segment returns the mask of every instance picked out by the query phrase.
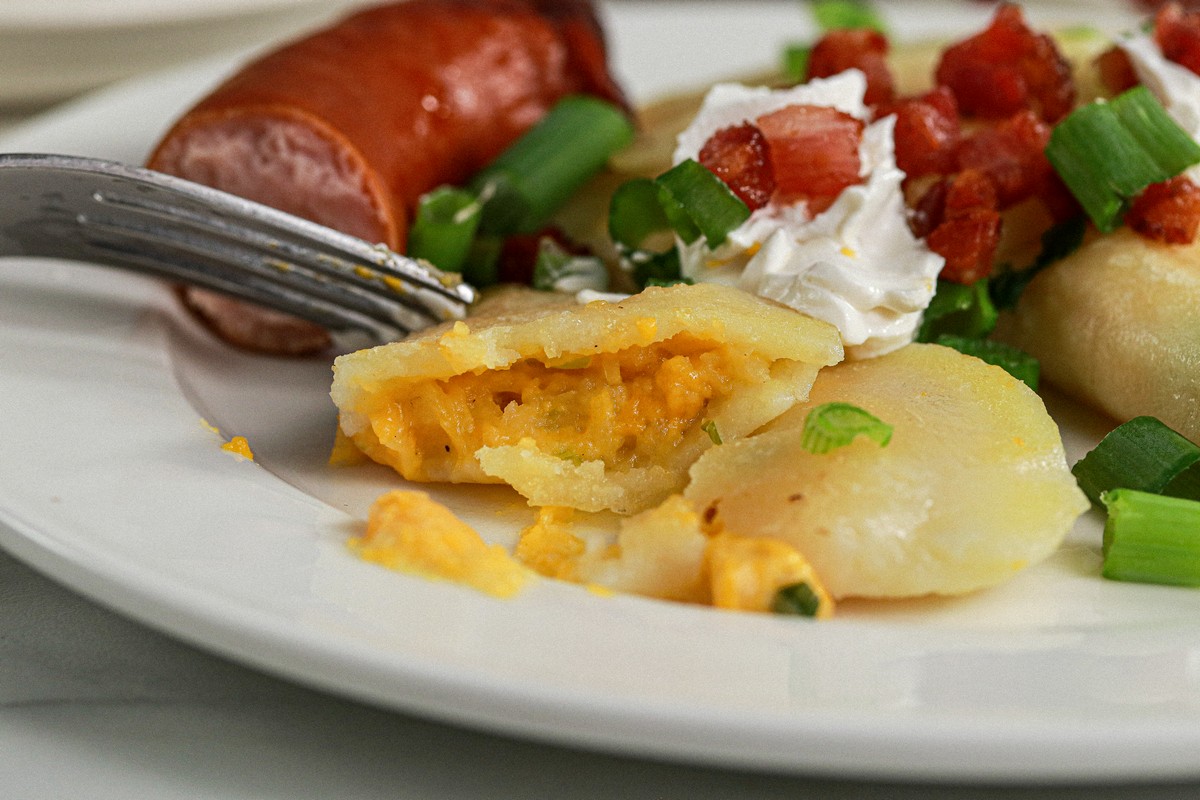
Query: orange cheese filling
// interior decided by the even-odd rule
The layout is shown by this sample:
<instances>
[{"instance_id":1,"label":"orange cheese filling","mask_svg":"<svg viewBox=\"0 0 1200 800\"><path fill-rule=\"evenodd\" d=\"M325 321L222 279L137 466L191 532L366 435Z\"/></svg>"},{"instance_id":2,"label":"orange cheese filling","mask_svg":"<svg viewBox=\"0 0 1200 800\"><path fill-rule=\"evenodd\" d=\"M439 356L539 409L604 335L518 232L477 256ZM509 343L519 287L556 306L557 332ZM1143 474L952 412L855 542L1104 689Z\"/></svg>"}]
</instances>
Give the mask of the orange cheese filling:
<instances>
[{"instance_id":1,"label":"orange cheese filling","mask_svg":"<svg viewBox=\"0 0 1200 800\"><path fill-rule=\"evenodd\" d=\"M515 444L525 438L533 439L539 449L575 463L603 461L607 468L621 469L657 463L689 433L708 421L706 413L711 400L730 395L736 383L747 380L758 383L768 379L768 363L685 333L661 342L611 353L566 356L550 364L527 358L501 370L482 370L439 380L404 381L380 393L374 407L365 410L380 446L357 441L374 458L389 464L411 480L438 480L452 468L461 472L480 448Z\"/></svg>"}]
</instances>

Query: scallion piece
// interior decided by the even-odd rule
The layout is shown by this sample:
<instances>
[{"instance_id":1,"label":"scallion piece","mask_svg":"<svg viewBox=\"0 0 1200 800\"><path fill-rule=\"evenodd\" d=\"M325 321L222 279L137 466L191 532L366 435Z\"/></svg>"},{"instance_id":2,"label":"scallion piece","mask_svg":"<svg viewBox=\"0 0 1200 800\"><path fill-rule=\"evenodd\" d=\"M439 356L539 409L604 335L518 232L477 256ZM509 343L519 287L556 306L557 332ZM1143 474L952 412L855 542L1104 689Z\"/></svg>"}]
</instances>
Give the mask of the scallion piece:
<instances>
[{"instance_id":1,"label":"scallion piece","mask_svg":"<svg viewBox=\"0 0 1200 800\"><path fill-rule=\"evenodd\" d=\"M1022 381L1035 391L1038 387L1040 375L1040 364L1035 358L1016 348L994 340L970 338L947 334L937 337L936 343L978 358L988 363L1001 368L1014 377Z\"/></svg>"},{"instance_id":2,"label":"scallion piece","mask_svg":"<svg viewBox=\"0 0 1200 800\"><path fill-rule=\"evenodd\" d=\"M667 218L685 243L695 242L695 231L705 237L708 247L713 250L724 242L729 232L741 225L751 215L748 207L712 172L694 160L688 158L654 180L664 193L660 198Z\"/></svg>"},{"instance_id":3,"label":"scallion piece","mask_svg":"<svg viewBox=\"0 0 1200 800\"><path fill-rule=\"evenodd\" d=\"M824 454L849 444L860 435L869 437L881 446L887 446L893 431L892 426L880 420L862 408L843 402L831 402L814 407L807 416L803 427L801 444L804 449L815 454Z\"/></svg>"},{"instance_id":4,"label":"scallion piece","mask_svg":"<svg viewBox=\"0 0 1200 800\"><path fill-rule=\"evenodd\" d=\"M654 234L669 228L670 224L663 210L660 198L660 188L654 180L649 178L638 178L623 182L614 192L609 203L608 229L611 239L622 249L631 252L643 250L647 239Z\"/></svg>"},{"instance_id":5,"label":"scallion piece","mask_svg":"<svg viewBox=\"0 0 1200 800\"><path fill-rule=\"evenodd\" d=\"M1139 145L1157 166L1164 180L1180 173L1200 160L1200 145L1170 117L1168 113L1146 87L1140 86L1123 93L1111 101L1110 105L1122 125L1137 141Z\"/></svg>"},{"instance_id":6,"label":"scallion piece","mask_svg":"<svg viewBox=\"0 0 1200 800\"><path fill-rule=\"evenodd\" d=\"M1099 230L1108 232L1118 227L1129 202L1148 185L1169 179L1200 159L1200 148L1166 113L1145 87L1138 85L1110 102L1098 101L1079 107L1054 128L1044 153Z\"/></svg>"},{"instance_id":7,"label":"scallion piece","mask_svg":"<svg viewBox=\"0 0 1200 800\"><path fill-rule=\"evenodd\" d=\"M881 18L869 4L860 0L815 0L811 5L813 17L820 29L824 31L840 29L870 28L886 34L886 26Z\"/></svg>"},{"instance_id":8,"label":"scallion piece","mask_svg":"<svg viewBox=\"0 0 1200 800\"><path fill-rule=\"evenodd\" d=\"M988 282L985 278L969 286L949 281L939 280L932 300L924 313L922 324L918 332L917 341L924 342L934 341L941 335L949 334L970 338L981 338L990 334L996 325L998 314L992 302L988 288Z\"/></svg>"},{"instance_id":9,"label":"scallion piece","mask_svg":"<svg viewBox=\"0 0 1200 800\"><path fill-rule=\"evenodd\" d=\"M1104 531L1102 576L1116 580L1184 586L1200 586L1200 502L1149 493L1121 487L1105 493L1101 497L1108 514Z\"/></svg>"},{"instance_id":10,"label":"scallion piece","mask_svg":"<svg viewBox=\"0 0 1200 800\"><path fill-rule=\"evenodd\" d=\"M533 232L593 175L605 165L611 155L633 140L633 126L625 112L613 104L588 96L577 95L563 98L532 128L475 177L470 186L485 202L481 228L485 233L501 235Z\"/></svg>"},{"instance_id":11,"label":"scallion piece","mask_svg":"<svg viewBox=\"0 0 1200 800\"><path fill-rule=\"evenodd\" d=\"M1080 487L1093 503L1099 504L1104 493L1120 488L1153 493L1166 493L1200 501L1200 447L1153 416L1140 416L1120 425L1111 431L1098 445L1075 464L1072 471Z\"/></svg>"},{"instance_id":12,"label":"scallion piece","mask_svg":"<svg viewBox=\"0 0 1200 800\"><path fill-rule=\"evenodd\" d=\"M420 197L414 221L409 232L407 254L414 258L425 259L443 271L461 272L470 252L479 223L482 205L472 192L444 185Z\"/></svg>"},{"instance_id":13,"label":"scallion piece","mask_svg":"<svg viewBox=\"0 0 1200 800\"><path fill-rule=\"evenodd\" d=\"M581 256L570 253L548 236L540 240L531 282L534 289L546 291L555 291L572 294L585 290L604 291L608 290L608 272L602 260L594 256Z\"/></svg>"},{"instance_id":14,"label":"scallion piece","mask_svg":"<svg viewBox=\"0 0 1200 800\"><path fill-rule=\"evenodd\" d=\"M808 78L808 67L812 50L811 46L803 44L790 44L785 46L782 55L782 71L785 80L790 83L802 83Z\"/></svg>"},{"instance_id":15,"label":"scallion piece","mask_svg":"<svg viewBox=\"0 0 1200 800\"><path fill-rule=\"evenodd\" d=\"M820 598L814 590L805 581L784 586L777 590L773 600L772 609L773 613L809 617L816 617L820 609Z\"/></svg>"}]
</instances>

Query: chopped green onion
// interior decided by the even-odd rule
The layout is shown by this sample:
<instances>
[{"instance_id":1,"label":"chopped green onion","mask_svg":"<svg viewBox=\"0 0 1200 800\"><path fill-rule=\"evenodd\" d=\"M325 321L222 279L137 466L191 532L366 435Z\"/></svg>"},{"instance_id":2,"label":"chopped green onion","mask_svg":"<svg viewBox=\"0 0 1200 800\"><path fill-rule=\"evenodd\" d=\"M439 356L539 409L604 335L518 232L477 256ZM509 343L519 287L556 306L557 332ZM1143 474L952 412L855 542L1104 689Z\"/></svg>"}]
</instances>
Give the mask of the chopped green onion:
<instances>
[{"instance_id":1,"label":"chopped green onion","mask_svg":"<svg viewBox=\"0 0 1200 800\"><path fill-rule=\"evenodd\" d=\"M655 181L667 195L661 198L665 214L682 240L689 244L696 240L693 232L697 231L704 236L710 249L714 249L724 242L729 232L741 225L751 215L748 207L712 172L694 160L687 159L659 176Z\"/></svg>"},{"instance_id":2,"label":"chopped green onion","mask_svg":"<svg viewBox=\"0 0 1200 800\"><path fill-rule=\"evenodd\" d=\"M981 338L990 334L995 327L998 315L989 295L988 282L985 278L969 286L939 279L934 297L924 313L922 324L917 335L917 341L924 342L935 341L939 335L951 334L969 338Z\"/></svg>"},{"instance_id":3,"label":"chopped green onion","mask_svg":"<svg viewBox=\"0 0 1200 800\"><path fill-rule=\"evenodd\" d=\"M1129 131L1157 167L1162 181L1174 176L1200 161L1200 145L1174 121L1150 91L1142 85L1135 89L1127 91L1113 99L1110 104L1123 128Z\"/></svg>"},{"instance_id":4,"label":"chopped green onion","mask_svg":"<svg viewBox=\"0 0 1200 800\"><path fill-rule=\"evenodd\" d=\"M722 444L722 440L716 425L715 421L709 420L701 424L701 429L708 434L713 444L718 445Z\"/></svg>"},{"instance_id":5,"label":"chopped green onion","mask_svg":"<svg viewBox=\"0 0 1200 800\"><path fill-rule=\"evenodd\" d=\"M802 434L802 446L807 451L816 454L823 454L850 444L858 436L863 435L875 441L882 447L888 445L893 431L892 426L883 422L863 409L848 403L840 402L830 402L815 407L807 414Z\"/></svg>"},{"instance_id":6,"label":"chopped green onion","mask_svg":"<svg viewBox=\"0 0 1200 800\"><path fill-rule=\"evenodd\" d=\"M1108 579L1183 586L1200 586L1200 502L1149 493L1121 487L1105 493L1101 497L1108 513L1104 530L1102 575Z\"/></svg>"},{"instance_id":7,"label":"chopped green onion","mask_svg":"<svg viewBox=\"0 0 1200 800\"><path fill-rule=\"evenodd\" d=\"M886 34L886 26L881 18L869 4L860 0L815 0L811 4L812 14L819 28L824 31L837 29L870 28Z\"/></svg>"},{"instance_id":8,"label":"chopped green onion","mask_svg":"<svg viewBox=\"0 0 1200 800\"><path fill-rule=\"evenodd\" d=\"M782 70L785 80L790 83L802 83L808 78L808 67L812 49L808 44L790 44L785 46L782 56Z\"/></svg>"},{"instance_id":9,"label":"chopped green onion","mask_svg":"<svg viewBox=\"0 0 1200 800\"><path fill-rule=\"evenodd\" d=\"M485 202L481 231L491 234L529 233L534 231L593 175L605 165L612 154L632 141L634 127L625 112L616 106L593 97L577 95L563 98L532 128L475 177L471 187Z\"/></svg>"},{"instance_id":10,"label":"chopped green onion","mask_svg":"<svg viewBox=\"0 0 1200 800\"><path fill-rule=\"evenodd\" d=\"M676 283L681 281L679 254L673 245L660 252L648 248L647 241L658 235L670 234L689 245L704 236L710 249L724 242L729 232L743 223L750 215L749 209L717 176L694 160L686 160L654 179L639 178L628 181L617 188L610 201L608 226L610 235L639 285L644 287L653 283Z\"/></svg>"},{"instance_id":11,"label":"chopped green onion","mask_svg":"<svg viewBox=\"0 0 1200 800\"><path fill-rule=\"evenodd\" d=\"M482 206L474 194L462 189L442 185L420 198L414 222L410 229L407 250L408 256L427 260L443 271L461 272L470 252L481 215Z\"/></svg>"},{"instance_id":12,"label":"chopped green onion","mask_svg":"<svg viewBox=\"0 0 1200 800\"><path fill-rule=\"evenodd\" d=\"M586 289L605 292L608 288L608 272L602 260L594 256L580 256L568 252L550 237L543 237L539 243L538 254L533 270L532 283L533 288L545 291L555 291L573 294Z\"/></svg>"},{"instance_id":13,"label":"chopped green onion","mask_svg":"<svg viewBox=\"0 0 1200 800\"><path fill-rule=\"evenodd\" d=\"M985 339L975 339L947 334L937 337L936 343L978 358L985 362L1001 368L1014 377L1022 381L1035 391L1038 387L1040 375L1040 366L1037 360L1023 351L1003 343Z\"/></svg>"},{"instance_id":14,"label":"chopped green onion","mask_svg":"<svg viewBox=\"0 0 1200 800\"><path fill-rule=\"evenodd\" d=\"M816 617L820 608L820 598L805 581L781 587L776 593L771 607L774 613L810 617Z\"/></svg>"},{"instance_id":15,"label":"chopped green onion","mask_svg":"<svg viewBox=\"0 0 1200 800\"><path fill-rule=\"evenodd\" d=\"M1097 227L1106 233L1118 227L1131 199L1148 186L1168 179L1200 160L1200 146L1181 130L1144 86L1137 86L1109 102L1097 101L1077 108L1054 128L1045 151L1047 157Z\"/></svg>"},{"instance_id":16,"label":"chopped green onion","mask_svg":"<svg viewBox=\"0 0 1200 800\"><path fill-rule=\"evenodd\" d=\"M627 260L632 266L633 276L638 285L644 288L651 285L665 286L684 282L689 283L693 282L681 275L681 265L678 250L673 248L663 253L653 253L642 251L630 255Z\"/></svg>"},{"instance_id":17,"label":"chopped green onion","mask_svg":"<svg viewBox=\"0 0 1200 800\"><path fill-rule=\"evenodd\" d=\"M499 282L499 262L504 244L504 238L500 236L477 236L471 246L462 270L463 278L472 285L478 287L487 287Z\"/></svg>"},{"instance_id":18,"label":"chopped green onion","mask_svg":"<svg viewBox=\"0 0 1200 800\"><path fill-rule=\"evenodd\" d=\"M1080 215L1050 227L1041 237L1041 249L1033 264L1023 269L1002 271L990 277L988 286L990 297L995 307L1000 310L1014 309L1025 288L1038 273L1052 264L1068 256L1081 246L1087 229L1085 216Z\"/></svg>"},{"instance_id":19,"label":"chopped green onion","mask_svg":"<svg viewBox=\"0 0 1200 800\"><path fill-rule=\"evenodd\" d=\"M1140 416L1120 425L1110 432L1098 445L1075 464L1072 471L1080 487L1093 502L1099 504L1104 493L1121 488L1153 493L1166 493L1200 501L1200 447L1152 416Z\"/></svg>"}]
</instances>

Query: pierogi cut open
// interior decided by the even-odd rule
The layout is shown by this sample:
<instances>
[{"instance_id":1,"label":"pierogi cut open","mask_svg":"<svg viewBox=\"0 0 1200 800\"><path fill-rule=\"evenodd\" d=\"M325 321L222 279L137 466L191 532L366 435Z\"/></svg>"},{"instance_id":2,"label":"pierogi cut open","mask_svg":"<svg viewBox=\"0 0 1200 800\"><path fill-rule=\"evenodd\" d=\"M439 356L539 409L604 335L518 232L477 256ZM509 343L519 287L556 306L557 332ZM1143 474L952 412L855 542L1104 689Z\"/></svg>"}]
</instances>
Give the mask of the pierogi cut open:
<instances>
[{"instance_id":1,"label":"pierogi cut open","mask_svg":"<svg viewBox=\"0 0 1200 800\"><path fill-rule=\"evenodd\" d=\"M1052 553L1089 504L1068 469L1058 428L1033 390L1001 369L940 345L914 344L879 358L844 363L822 371L805 401L752 437L710 450L691 468L692 480L684 495L705 519L728 530L783 539L803 553L833 597L890 598L963 593L997 584ZM848 445L820 455L806 450L802 430L810 409L827 402L845 402L860 407L894 428L886 447L861 436Z\"/></svg>"},{"instance_id":2,"label":"pierogi cut open","mask_svg":"<svg viewBox=\"0 0 1200 800\"><path fill-rule=\"evenodd\" d=\"M391 466L407 480L510 484L534 505L632 513L654 506L686 484L688 467L717 441L732 442L766 424L806 397L818 370L843 359L840 338L835 327L729 287L714 285L653 287L621 301L580 304L565 296L510 288L486 298L468 320L436 328L402 341L338 357L331 394L339 412L340 431L371 459Z\"/></svg>"}]
</instances>

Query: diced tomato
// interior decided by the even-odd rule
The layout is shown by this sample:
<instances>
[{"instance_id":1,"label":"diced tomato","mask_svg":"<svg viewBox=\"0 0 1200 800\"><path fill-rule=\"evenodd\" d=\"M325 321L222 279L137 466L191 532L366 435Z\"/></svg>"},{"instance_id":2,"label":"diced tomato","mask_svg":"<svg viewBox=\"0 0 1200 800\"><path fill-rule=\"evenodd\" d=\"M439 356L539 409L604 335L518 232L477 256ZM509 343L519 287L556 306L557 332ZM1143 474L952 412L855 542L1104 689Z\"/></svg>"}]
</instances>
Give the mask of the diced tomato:
<instances>
[{"instance_id":1,"label":"diced tomato","mask_svg":"<svg viewBox=\"0 0 1200 800\"><path fill-rule=\"evenodd\" d=\"M1049 36L1035 33L1026 25L1020 7L1006 3L1001 5L987 29L951 47L944 52L936 70L936 81L952 90L962 112L989 118L1007 117L1023 109L1032 109L1048 122L1057 122L1072 109L1075 99L1075 88L1069 64Z\"/></svg>"},{"instance_id":2,"label":"diced tomato","mask_svg":"<svg viewBox=\"0 0 1200 800\"><path fill-rule=\"evenodd\" d=\"M1144 237L1171 244L1186 244L1194 241L1200 226L1200 187L1183 175L1149 186L1136 198L1126 216L1126 223Z\"/></svg>"},{"instance_id":3,"label":"diced tomato","mask_svg":"<svg viewBox=\"0 0 1200 800\"><path fill-rule=\"evenodd\" d=\"M1121 48L1114 46L1097 57L1095 62L1101 82L1106 89L1114 95L1136 86L1139 82L1128 55Z\"/></svg>"},{"instance_id":4,"label":"diced tomato","mask_svg":"<svg viewBox=\"0 0 1200 800\"><path fill-rule=\"evenodd\" d=\"M1155 17L1154 37L1163 53L1164 57L1189 69L1195 73L1200 74L1200 11L1184 11L1182 6L1176 1L1163 6Z\"/></svg>"},{"instance_id":5,"label":"diced tomato","mask_svg":"<svg viewBox=\"0 0 1200 800\"><path fill-rule=\"evenodd\" d=\"M956 102L948 87L938 87L923 96L897 100L877 107L875 114L877 119L895 114L894 146L897 165L911 179L930 174L947 174L956 168L956 147L959 141L960 127Z\"/></svg>"},{"instance_id":6,"label":"diced tomato","mask_svg":"<svg viewBox=\"0 0 1200 800\"><path fill-rule=\"evenodd\" d=\"M724 181L737 196L753 211L767 204L775 190L775 179L768 144L761 131L753 125L746 123L720 130L711 136L700 151L698 161Z\"/></svg>"},{"instance_id":7,"label":"diced tomato","mask_svg":"<svg viewBox=\"0 0 1200 800\"><path fill-rule=\"evenodd\" d=\"M991 274L995 252L1000 239L1001 219L996 207L996 193L988 177L977 170L967 170L954 176L943 179L930 188L919 202L914 217L914 234L923 235L929 248L946 260L940 277L963 284L971 284Z\"/></svg>"},{"instance_id":8,"label":"diced tomato","mask_svg":"<svg viewBox=\"0 0 1200 800\"><path fill-rule=\"evenodd\" d=\"M1054 170L1044 153L1052 129L1033 112L1025 109L1008 118L979 130L961 142L956 151L958 166L962 169L978 170L986 174L996 188L998 208L1006 208L1033 195L1044 186Z\"/></svg>"},{"instance_id":9,"label":"diced tomato","mask_svg":"<svg viewBox=\"0 0 1200 800\"><path fill-rule=\"evenodd\" d=\"M859 149L864 122L834 108L820 106L794 105L760 116L755 122L767 141L775 175L777 202L787 204L805 200L813 214L825 210L846 187L862 182Z\"/></svg>"},{"instance_id":10,"label":"diced tomato","mask_svg":"<svg viewBox=\"0 0 1200 800\"><path fill-rule=\"evenodd\" d=\"M889 44L887 38L877 31L869 29L839 29L828 32L814 45L809 56L808 78L825 78L856 67L867 77L867 87L864 101L869 105L889 101L895 96L894 79L887 62Z\"/></svg>"}]
</instances>

